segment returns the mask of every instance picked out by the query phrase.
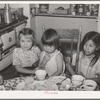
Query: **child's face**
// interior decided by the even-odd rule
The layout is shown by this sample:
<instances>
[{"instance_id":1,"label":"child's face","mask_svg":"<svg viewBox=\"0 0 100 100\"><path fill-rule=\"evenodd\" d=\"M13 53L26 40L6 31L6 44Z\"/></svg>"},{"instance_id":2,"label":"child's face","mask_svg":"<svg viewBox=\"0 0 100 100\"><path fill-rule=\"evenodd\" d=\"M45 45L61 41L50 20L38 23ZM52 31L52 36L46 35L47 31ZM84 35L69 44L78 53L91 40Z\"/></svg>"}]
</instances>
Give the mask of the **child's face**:
<instances>
[{"instance_id":1,"label":"child's face","mask_svg":"<svg viewBox=\"0 0 100 100\"><path fill-rule=\"evenodd\" d=\"M46 45L44 45L43 48L48 54L49 52L49 54L54 52L55 50L55 46L51 45L52 46Z\"/></svg>"},{"instance_id":2,"label":"child's face","mask_svg":"<svg viewBox=\"0 0 100 100\"><path fill-rule=\"evenodd\" d=\"M20 46L23 50L27 51L28 50L32 47L32 40L30 36L29 35L25 35L21 34L20 37Z\"/></svg>"},{"instance_id":3,"label":"child's face","mask_svg":"<svg viewBox=\"0 0 100 100\"><path fill-rule=\"evenodd\" d=\"M92 40L88 40L84 45L84 48L83 46L85 54L88 56L94 53L96 49L96 45L95 44Z\"/></svg>"}]
</instances>

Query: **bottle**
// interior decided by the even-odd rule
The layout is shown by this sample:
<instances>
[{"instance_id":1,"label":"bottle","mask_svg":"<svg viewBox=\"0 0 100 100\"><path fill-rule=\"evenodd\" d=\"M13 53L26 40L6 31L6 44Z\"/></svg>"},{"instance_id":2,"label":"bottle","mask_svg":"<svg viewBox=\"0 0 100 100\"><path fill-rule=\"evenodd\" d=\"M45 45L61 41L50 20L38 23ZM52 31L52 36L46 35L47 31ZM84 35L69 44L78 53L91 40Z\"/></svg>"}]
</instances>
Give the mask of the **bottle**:
<instances>
[{"instance_id":1,"label":"bottle","mask_svg":"<svg viewBox=\"0 0 100 100\"><path fill-rule=\"evenodd\" d=\"M87 4L86 6L85 4L85 9L86 7L85 11L85 15L90 16L91 14L91 6Z\"/></svg>"},{"instance_id":2,"label":"bottle","mask_svg":"<svg viewBox=\"0 0 100 100\"><path fill-rule=\"evenodd\" d=\"M75 9L75 4L71 4L70 6L71 10L71 14L74 15L76 14Z\"/></svg>"},{"instance_id":3,"label":"bottle","mask_svg":"<svg viewBox=\"0 0 100 100\"><path fill-rule=\"evenodd\" d=\"M81 4L79 4L79 9L78 7L79 10L78 12L80 16L81 15L83 14L83 5Z\"/></svg>"},{"instance_id":4,"label":"bottle","mask_svg":"<svg viewBox=\"0 0 100 100\"><path fill-rule=\"evenodd\" d=\"M12 15L10 9L9 4L5 4L5 10L4 15L5 23L9 24L10 23L12 22Z\"/></svg>"}]
</instances>

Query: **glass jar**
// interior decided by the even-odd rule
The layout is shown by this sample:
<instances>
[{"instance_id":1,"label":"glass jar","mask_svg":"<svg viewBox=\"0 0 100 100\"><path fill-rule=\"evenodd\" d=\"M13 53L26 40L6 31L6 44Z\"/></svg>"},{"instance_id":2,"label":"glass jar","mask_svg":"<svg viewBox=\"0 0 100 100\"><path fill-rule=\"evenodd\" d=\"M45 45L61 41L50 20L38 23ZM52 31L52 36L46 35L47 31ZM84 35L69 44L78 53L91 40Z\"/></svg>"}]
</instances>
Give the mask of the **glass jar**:
<instances>
[{"instance_id":1,"label":"glass jar","mask_svg":"<svg viewBox=\"0 0 100 100\"><path fill-rule=\"evenodd\" d=\"M78 6L78 14L81 15L83 14L84 10L83 6L84 5L80 4Z\"/></svg>"},{"instance_id":2,"label":"glass jar","mask_svg":"<svg viewBox=\"0 0 100 100\"><path fill-rule=\"evenodd\" d=\"M76 6L75 4L71 4L70 7L72 16L74 12L74 16L76 13L75 5Z\"/></svg>"},{"instance_id":3,"label":"glass jar","mask_svg":"<svg viewBox=\"0 0 100 100\"><path fill-rule=\"evenodd\" d=\"M97 16L98 14L99 5L97 4L92 4L91 7L91 12L93 16Z\"/></svg>"},{"instance_id":4,"label":"glass jar","mask_svg":"<svg viewBox=\"0 0 100 100\"><path fill-rule=\"evenodd\" d=\"M86 4L85 6L84 13L85 15L90 16L91 14L91 5L90 4Z\"/></svg>"}]
</instances>

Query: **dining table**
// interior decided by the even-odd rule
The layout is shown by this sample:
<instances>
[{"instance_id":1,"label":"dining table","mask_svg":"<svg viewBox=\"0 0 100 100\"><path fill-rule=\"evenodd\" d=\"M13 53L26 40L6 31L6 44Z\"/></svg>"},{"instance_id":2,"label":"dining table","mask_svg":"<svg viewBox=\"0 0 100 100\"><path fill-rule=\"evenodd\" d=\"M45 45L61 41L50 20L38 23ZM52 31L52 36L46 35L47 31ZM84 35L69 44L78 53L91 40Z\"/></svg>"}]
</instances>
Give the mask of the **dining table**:
<instances>
[{"instance_id":1,"label":"dining table","mask_svg":"<svg viewBox=\"0 0 100 100\"><path fill-rule=\"evenodd\" d=\"M5 79L2 85L0 85L0 91L18 91L16 90L22 91L26 90L37 91L46 91L44 90L51 91L83 91L80 87L82 86L75 87L71 85L72 83L70 82L72 82L70 78L66 78L65 76L55 76L48 78L44 80L39 80L35 77L37 76L32 76L32 75L30 76L22 76L6 80ZM64 80L61 85L57 85L57 83L62 82L60 81Z\"/></svg>"},{"instance_id":2,"label":"dining table","mask_svg":"<svg viewBox=\"0 0 100 100\"><path fill-rule=\"evenodd\" d=\"M43 90L41 91L46 90L59 90L58 87L60 87L55 84L61 81L66 78L68 82L69 83L70 83L70 79L68 77L68 79L64 76L56 76L43 80L39 80L35 77L37 76L30 75L32 76L22 76L10 79L4 80L3 84L1 85L0 86L0 90L3 91L9 91L24 90L36 90L34 91L38 90L37 91ZM45 82L45 86L44 84ZM37 86L37 90L36 88ZM66 85L66 82L65 83Z\"/></svg>"}]
</instances>

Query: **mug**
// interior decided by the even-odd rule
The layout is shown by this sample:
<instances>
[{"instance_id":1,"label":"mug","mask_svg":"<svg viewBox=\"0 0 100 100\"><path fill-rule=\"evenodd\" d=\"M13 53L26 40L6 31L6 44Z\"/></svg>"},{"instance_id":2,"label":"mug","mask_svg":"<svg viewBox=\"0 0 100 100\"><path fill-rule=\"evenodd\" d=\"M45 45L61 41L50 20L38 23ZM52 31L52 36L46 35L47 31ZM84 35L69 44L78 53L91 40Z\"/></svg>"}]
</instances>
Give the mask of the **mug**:
<instances>
[{"instance_id":1,"label":"mug","mask_svg":"<svg viewBox=\"0 0 100 100\"><path fill-rule=\"evenodd\" d=\"M72 78L72 85L76 87L81 85L81 83L82 85L85 78L83 76L79 75L73 75Z\"/></svg>"},{"instance_id":2,"label":"mug","mask_svg":"<svg viewBox=\"0 0 100 100\"><path fill-rule=\"evenodd\" d=\"M96 89L97 85L97 83L95 81L91 80L86 80L82 83L84 84L80 87L82 89L80 90L89 91L94 91Z\"/></svg>"}]
</instances>

